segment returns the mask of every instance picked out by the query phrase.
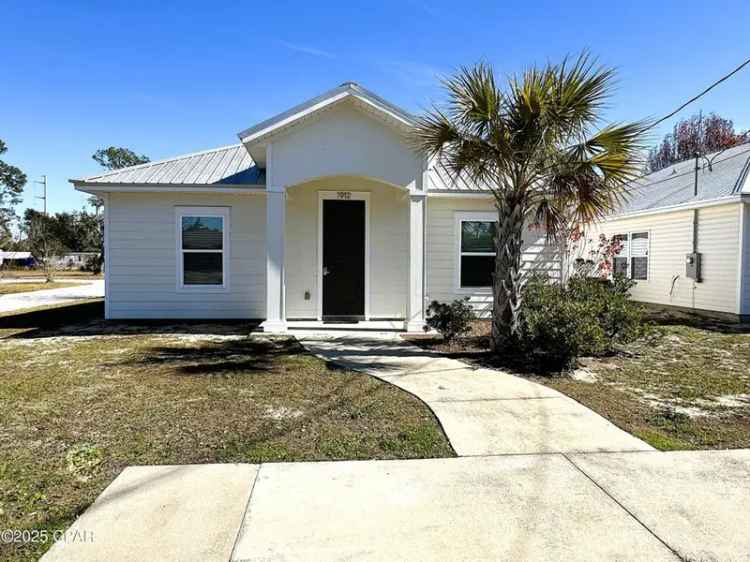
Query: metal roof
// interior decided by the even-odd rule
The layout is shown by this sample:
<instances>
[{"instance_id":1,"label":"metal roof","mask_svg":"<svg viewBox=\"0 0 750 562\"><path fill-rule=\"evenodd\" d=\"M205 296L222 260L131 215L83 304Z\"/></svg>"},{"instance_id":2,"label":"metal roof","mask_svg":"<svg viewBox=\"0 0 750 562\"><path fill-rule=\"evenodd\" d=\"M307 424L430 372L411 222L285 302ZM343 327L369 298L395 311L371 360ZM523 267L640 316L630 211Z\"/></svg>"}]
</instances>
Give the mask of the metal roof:
<instances>
[{"instance_id":1,"label":"metal roof","mask_svg":"<svg viewBox=\"0 0 750 562\"><path fill-rule=\"evenodd\" d=\"M701 160L698 175L698 195L694 196L695 164L694 159L677 163L657 172L642 177L631 184L628 199L613 215L618 215L651 210L739 195L750 173L750 142L732 148L710 154ZM438 162L429 171L430 191L486 192L488 187L479 185L465 177L454 177L443 164ZM746 192L750 194L750 183Z\"/></svg>"},{"instance_id":2,"label":"metal roof","mask_svg":"<svg viewBox=\"0 0 750 562\"><path fill-rule=\"evenodd\" d=\"M257 167L243 145L238 144L205 151L198 152L112 171L80 179L70 180L75 184L104 184L163 185L254 185L261 186L265 184L265 171Z\"/></svg>"},{"instance_id":3,"label":"metal roof","mask_svg":"<svg viewBox=\"0 0 750 562\"><path fill-rule=\"evenodd\" d=\"M674 164L666 168L640 178L631 184L628 200L613 214L618 215L655 210L662 208L713 200L725 197L729 198L740 195L747 179L750 166L750 142L735 147L707 155L699 161L698 182L698 194L694 196L695 182L695 160L692 159Z\"/></svg>"},{"instance_id":4,"label":"metal roof","mask_svg":"<svg viewBox=\"0 0 750 562\"><path fill-rule=\"evenodd\" d=\"M489 189L488 187L479 185L469 178L464 175L454 176L443 163L438 162L428 170L429 186L429 191L448 191L475 192L486 193Z\"/></svg>"}]
</instances>

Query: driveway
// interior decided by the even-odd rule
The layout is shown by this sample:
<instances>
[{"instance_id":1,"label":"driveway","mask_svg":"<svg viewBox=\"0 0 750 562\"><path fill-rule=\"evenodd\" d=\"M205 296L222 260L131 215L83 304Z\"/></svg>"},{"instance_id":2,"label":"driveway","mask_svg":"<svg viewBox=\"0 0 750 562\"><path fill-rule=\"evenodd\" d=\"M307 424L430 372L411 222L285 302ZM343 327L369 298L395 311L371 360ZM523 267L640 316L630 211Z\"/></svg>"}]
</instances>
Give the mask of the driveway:
<instances>
[{"instance_id":1,"label":"driveway","mask_svg":"<svg viewBox=\"0 0 750 562\"><path fill-rule=\"evenodd\" d=\"M651 446L620 429L604 418L572 399L550 388L500 371L471 367L466 364L417 347L406 342L396 333L359 333L301 332L295 334L307 349L326 360L378 377L415 395L429 405L441 423L456 453L460 456L504 454L646 451L654 450Z\"/></svg>"},{"instance_id":2,"label":"driveway","mask_svg":"<svg viewBox=\"0 0 750 562\"><path fill-rule=\"evenodd\" d=\"M44 558L45 562L129 561L152 560L163 561L374 560L592 560L750 560L750 478L750 450L698 452L652 452L510 455L420 460L135 467L126 469L76 522Z\"/></svg>"},{"instance_id":3,"label":"driveway","mask_svg":"<svg viewBox=\"0 0 750 562\"><path fill-rule=\"evenodd\" d=\"M104 296L104 280L95 280L94 281L78 283L76 286L23 293L17 293L0 296L0 313L12 312L30 308L68 303L87 299L100 298Z\"/></svg>"}]
</instances>

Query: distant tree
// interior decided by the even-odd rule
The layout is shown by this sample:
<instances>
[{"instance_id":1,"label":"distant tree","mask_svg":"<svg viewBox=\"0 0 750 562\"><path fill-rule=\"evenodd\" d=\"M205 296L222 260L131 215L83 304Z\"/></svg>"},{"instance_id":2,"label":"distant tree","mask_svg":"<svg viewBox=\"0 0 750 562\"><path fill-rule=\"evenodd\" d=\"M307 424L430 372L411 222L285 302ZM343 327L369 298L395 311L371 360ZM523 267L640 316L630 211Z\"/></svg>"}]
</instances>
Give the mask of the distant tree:
<instances>
[{"instance_id":1,"label":"distant tree","mask_svg":"<svg viewBox=\"0 0 750 562\"><path fill-rule=\"evenodd\" d=\"M47 282L54 282L54 259L65 253L68 249L58 237L58 226L55 216L49 216L30 208L24 212L23 228L25 232L29 250L34 258L43 268Z\"/></svg>"},{"instance_id":2,"label":"distant tree","mask_svg":"<svg viewBox=\"0 0 750 562\"><path fill-rule=\"evenodd\" d=\"M150 162L150 158L145 155L139 155L127 148L111 146L105 149L99 149L91 156L94 160L107 170L115 170ZM100 272L103 265L104 256L103 237L103 217L99 216L103 204L102 200L96 196L91 196L88 200L89 204L94 207L99 233L98 237L99 243L97 247L100 255L98 261L94 265L95 272Z\"/></svg>"},{"instance_id":3,"label":"distant tree","mask_svg":"<svg viewBox=\"0 0 750 562\"><path fill-rule=\"evenodd\" d=\"M107 148L98 150L93 154L92 158L104 168L108 170L114 170L146 163L151 160L145 155L139 155L127 148L111 146Z\"/></svg>"},{"instance_id":4,"label":"distant tree","mask_svg":"<svg viewBox=\"0 0 750 562\"><path fill-rule=\"evenodd\" d=\"M11 225L16 216L13 207L20 202L23 189L27 181L26 175L18 168L8 164L0 159L0 249L4 249L12 240ZM7 146L4 141L0 140L0 155L4 154L7 150Z\"/></svg>"},{"instance_id":5,"label":"distant tree","mask_svg":"<svg viewBox=\"0 0 750 562\"><path fill-rule=\"evenodd\" d=\"M703 155L735 146L750 141L750 131L739 133L735 132L733 122L714 113L704 116L701 112L681 121L675 125L672 133L666 135L660 144L650 150L647 162L647 170L653 173L674 163L690 159L697 154Z\"/></svg>"}]
</instances>

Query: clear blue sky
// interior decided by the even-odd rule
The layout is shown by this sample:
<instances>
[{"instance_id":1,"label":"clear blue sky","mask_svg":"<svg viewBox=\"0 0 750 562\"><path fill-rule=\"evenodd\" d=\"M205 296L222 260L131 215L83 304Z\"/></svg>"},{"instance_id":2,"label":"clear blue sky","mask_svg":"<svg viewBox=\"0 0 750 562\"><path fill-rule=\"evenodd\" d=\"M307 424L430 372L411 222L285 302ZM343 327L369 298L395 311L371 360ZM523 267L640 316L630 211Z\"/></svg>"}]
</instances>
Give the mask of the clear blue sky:
<instances>
[{"instance_id":1,"label":"clear blue sky","mask_svg":"<svg viewBox=\"0 0 750 562\"><path fill-rule=\"evenodd\" d=\"M504 74L587 48L605 64L619 68L619 86L607 119L630 120L665 114L750 55L747 39L750 5L746 0L723 2L662 1L598 2L445 2L411 1L345 2L191 2L4 1L0 7L0 136L11 148L4 159L22 168L31 180L48 174L50 211L81 208L86 197L74 191L67 180L99 171L90 154L109 145L128 147L155 160L237 142L236 132L347 80L355 80L408 110L419 111L440 97L436 76L483 59ZM701 108L733 119L738 129L750 128L750 72L749 68L682 113L683 117ZM28 185L24 205L40 207ZM659 136L672 128L668 122L658 130Z\"/></svg>"}]
</instances>

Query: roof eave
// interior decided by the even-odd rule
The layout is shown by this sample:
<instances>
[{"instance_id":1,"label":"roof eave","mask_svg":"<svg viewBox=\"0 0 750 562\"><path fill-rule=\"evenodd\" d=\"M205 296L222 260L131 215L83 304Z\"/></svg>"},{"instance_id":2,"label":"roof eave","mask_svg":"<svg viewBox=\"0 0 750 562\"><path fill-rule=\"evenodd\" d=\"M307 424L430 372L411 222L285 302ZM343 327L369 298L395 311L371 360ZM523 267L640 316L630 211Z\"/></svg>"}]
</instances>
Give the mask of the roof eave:
<instances>
[{"instance_id":1,"label":"roof eave","mask_svg":"<svg viewBox=\"0 0 750 562\"><path fill-rule=\"evenodd\" d=\"M74 188L79 191L91 194L117 192L139 193L160 192L193 192L216 193L262 193L266 191L265 185L259 184L133 184L121 183L89 182L70 178L69 182L73 184Z\"/></svg>"},{"instance_id":2,"label":"roof eave","mask_svg":"<svg viewBox=\"0 0 750 562\"><path fill-rule=\"evenodd\" d=\"M735 203L750 203L750 194L741 194L737 193L714 198L695 201L691 201L679 204L641 210L618 214L609 215L600 220L602 222L635 218L650 215L682 211Z\"/></svg>"}]
</instances>

